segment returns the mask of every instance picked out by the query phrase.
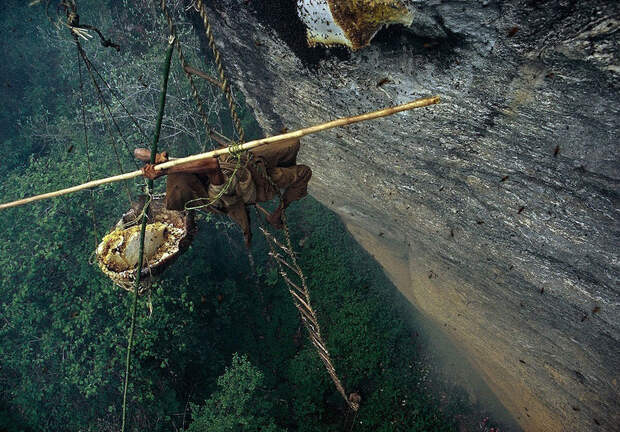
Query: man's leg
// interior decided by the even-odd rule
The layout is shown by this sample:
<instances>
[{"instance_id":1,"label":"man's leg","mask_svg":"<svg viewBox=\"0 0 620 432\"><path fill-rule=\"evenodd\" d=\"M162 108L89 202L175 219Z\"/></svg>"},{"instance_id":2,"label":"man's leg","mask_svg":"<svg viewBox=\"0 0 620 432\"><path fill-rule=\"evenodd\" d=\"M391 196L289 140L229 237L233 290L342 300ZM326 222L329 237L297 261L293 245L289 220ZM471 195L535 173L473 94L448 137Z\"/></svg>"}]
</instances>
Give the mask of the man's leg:
<instances>
[{"instance_id":1,"label":"man's leg","mask_svg":"<svg viewBox=\"0 0 620 432\"><path fill-rule=\"evenodd\" d=\"M267 217L268 222L278 229L283 225L281 219L282 213L292 202L300 199L307 195L307 186L312 175L312 171L308 166L302 165L297 165L289 167L277 167L268 172L274 184L280 189L285 189L278 207L271 215Z\"/></svg>"},{"instance_id":2,"label":"man's leg","mask_svg":"<svg viewBox=\"0 0 620 432\"><path fill-rule=\"evenodd\" d=\"M273 169L277 167L293 167L296 163L296 158L299 151L300 145L299 139L295 138L280 143L267 145L251 150L255 157L262 158L265 162L267 169Z\"/></svg>"},{"instance_id":3,"label":"man's leg","mask_svg":"<svg viewBox=\"0 0 620 432\"><path fill-rule=\"evenodd\" d=\"M182 173L178 173L168 175L166 187L166 209L181 211L185 210L185 204L191 201L193 206L203 205L208 203L208 193L203 183L200 179L198 175ZM203 197L205 200L192 201Z\"/></svg>"}]
</instances>

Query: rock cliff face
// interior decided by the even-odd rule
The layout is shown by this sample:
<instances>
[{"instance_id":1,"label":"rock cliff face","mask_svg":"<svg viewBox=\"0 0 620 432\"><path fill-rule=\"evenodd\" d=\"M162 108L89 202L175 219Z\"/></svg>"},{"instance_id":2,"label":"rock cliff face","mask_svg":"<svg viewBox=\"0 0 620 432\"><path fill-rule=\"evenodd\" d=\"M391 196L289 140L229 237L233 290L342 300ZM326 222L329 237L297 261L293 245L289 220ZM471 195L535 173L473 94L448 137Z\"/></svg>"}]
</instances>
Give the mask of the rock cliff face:
<instances>
[{"instance_id":1,"label":"rock cliff face","mask_svg":"<svg viewBox=\"0 0 620 432\"><path fill-rule=\"evenodd\" d=\"M618 132L620 124L620 8L614 1L411 1L408 5L414 16L410 27L393 26L380 32L369 46L353 53L345 49L306 48L304 27L296 16L294 1L219 1L208 2L208 9L229 76L245 96L266 134L277 134L283 126L292 129L405 102L422 96L441 95L442 104L304 138L300 159L314 170L310 193L347 220L354 233L365 232L401 258L400 263L385 263L402 291L417 308L437 323L468 355L492 389L525 430L616 430L620 420L618 373L620 369L620 297L618 288L619 200Z\"/></svg>"}]
</instances>

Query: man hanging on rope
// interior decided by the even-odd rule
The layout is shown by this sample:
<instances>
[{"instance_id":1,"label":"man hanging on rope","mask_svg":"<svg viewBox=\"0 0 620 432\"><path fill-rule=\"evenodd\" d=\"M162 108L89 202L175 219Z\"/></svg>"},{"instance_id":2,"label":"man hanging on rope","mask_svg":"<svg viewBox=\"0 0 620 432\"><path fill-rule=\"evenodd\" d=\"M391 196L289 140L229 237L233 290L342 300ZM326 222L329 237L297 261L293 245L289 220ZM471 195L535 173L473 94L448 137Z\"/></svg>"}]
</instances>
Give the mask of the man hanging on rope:
<instances>
[{"instance_id":1,"label":"man hanging on rope","mask_svg":"<svg viewBox=\"0 0 620 432\"><path fill-rule=\"evenodd\" d=\"M313 173L308 166L295 164L300 145L298 138L263 146L240 155L240 161L233 155L228 154L217 157L193 162L163 170L155 170L154 165L146 164L143 168L143 175L151 180L168 174L166 192L166 207L170 210L181 210L204 209L216 213L226 214L242 228L246 245L249 248L251 241L251 230L249 216L246 205L269 201L277 195L281 197L279 205L275 211L267 217L267 221L276 228L282 228L282 213L292 202L300 199L307 195L307 185ZM138 159L146 162L150 160L150 153L148 149L138 148L133 152ZM156 164L168 161L167 153L163 152L156 155Z\"/></svg>"}]
</instances>

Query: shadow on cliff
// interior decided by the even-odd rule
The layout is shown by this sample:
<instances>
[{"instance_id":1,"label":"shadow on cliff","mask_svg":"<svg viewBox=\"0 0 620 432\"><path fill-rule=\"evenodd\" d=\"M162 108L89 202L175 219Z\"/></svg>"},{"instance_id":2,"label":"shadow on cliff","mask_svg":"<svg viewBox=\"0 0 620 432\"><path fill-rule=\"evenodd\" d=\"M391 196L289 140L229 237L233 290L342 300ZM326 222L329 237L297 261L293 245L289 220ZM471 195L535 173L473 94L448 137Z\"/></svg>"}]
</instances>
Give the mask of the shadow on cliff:
<instances>
[{"instance_id":1,"label":"shadow on cliff","mask_svg":"<svg viewBox=\"0 0 620 432\"><path fill-rule=\"evenodd\" d=\"M343 60L350 58L350 52L347 48L341 47L327 48L321 47L309 48L306 42L306 33L304 24L301 21L297 14L296 2L288 0L273 0L269 1L252 2L247 6L250 6L259 21L268 28L273 30L277 34L280 39L284 41L292 52L301 60L304 65L310 69L316 68L321 60L328 58L333 57Z\"/></svg>"},{"instance_id":2,"label":"shadow on cliff","mask_svg":"<svg viewBox=\"0 0 620 432\"><path fill-rule=\"evenodd\" d=\"M298 16L295 2L287 0L275 0L267 2L250 2L249 4L257 19L264 25L275 32L279 38L285 42L290 50L300 59L304 66L312 70L318 67L321 60L336 58L340 60L347 60L351 58L352 52L347 47L325 47L321 46L309 47L306 40L306 28ZM440 60L444 66L446 61L453 64L456 59L455 48L464 44L464 40L458 35L448 30L439 21L438 26L442 28L443 36L421 34L417 33L406 27L399 25L388 26L379 31L373 39L372 44L380 46L382 51L402 50L403 44L421 52L432 53L429 57L436 60Z\"/></svg>"},{"instance_id":3,"label":"shadow on cliff","mask_svg":"<svg viewBox=\"0 0 620 432\"><path fill-rule=\"evenodd\" d=\"M414 52L422 53L430 63L438 63L445 67L449 67L458 64L458 58L457 49L466 46L465 39L445 28L442 29L442 35L434 34L433 35L415 31L411 28L399 25L394 25L386 27L379 31L372 41L372 45L377 46L382 53L401 52L404 45Z\"/></svg>"}]
</instances>

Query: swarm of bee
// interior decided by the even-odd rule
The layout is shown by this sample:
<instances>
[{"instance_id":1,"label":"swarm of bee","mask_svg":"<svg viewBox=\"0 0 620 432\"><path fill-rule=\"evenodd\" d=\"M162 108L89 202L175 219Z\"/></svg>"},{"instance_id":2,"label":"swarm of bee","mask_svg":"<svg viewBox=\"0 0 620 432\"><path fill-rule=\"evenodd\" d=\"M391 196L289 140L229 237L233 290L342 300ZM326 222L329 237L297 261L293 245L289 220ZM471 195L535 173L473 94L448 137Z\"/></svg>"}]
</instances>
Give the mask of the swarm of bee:
<instances>
[{"instance_id":1,"label":"swarm of bee","mask_svg":"<svg viewBox=\"0 0 620 432\"><path fill-rule=\"evenodd\" d=\"M411 25L413 18L412 14L401 0L362 0L358 1L346 0L297 0L297 7L298 15L306 27L308 46L314 46L318 44L327 46L338 45L344 45L354 50L367 46L378 31L386 25L397 24Z\"/></svg>"}]
</instances>

